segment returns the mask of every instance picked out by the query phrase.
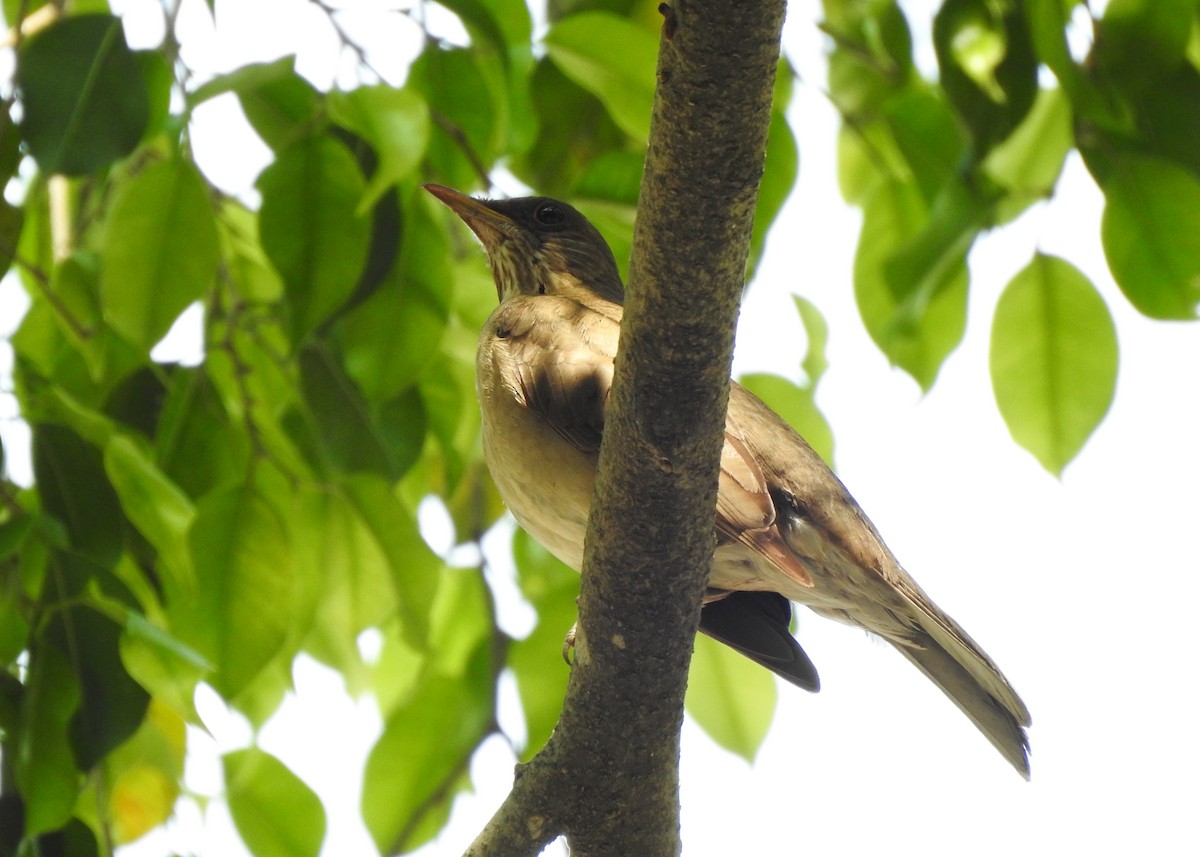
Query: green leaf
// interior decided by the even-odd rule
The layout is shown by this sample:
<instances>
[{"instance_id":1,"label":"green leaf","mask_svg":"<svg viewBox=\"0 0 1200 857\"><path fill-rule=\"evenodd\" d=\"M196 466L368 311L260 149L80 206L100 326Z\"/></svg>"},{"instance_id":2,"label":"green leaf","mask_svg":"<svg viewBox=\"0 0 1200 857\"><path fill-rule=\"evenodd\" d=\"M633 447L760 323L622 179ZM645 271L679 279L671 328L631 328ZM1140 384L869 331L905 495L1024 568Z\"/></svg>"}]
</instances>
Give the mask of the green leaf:
<instances>
[{"instance_id":1,"label":"green leaf","mask_svg":"<svg viewBox=\"0 0 1200 857\"><path fill-rule=\"evenodd\" d=\"M59 387L49 390L45 400L41 404L47 417L55 419L67 426L90 444L99 447L105 446L115 430L114 422L104 414L80 402L69 393Z\"/></svg>"},{"instance_id":2,"label":"green leaf","mask_svg":"<svg viewBox=\"0 0 1200 857\"><path fill-rule=\"evenodd\" d=\"M528 6L521 0L447 0L441 5L457 14L474 37L474 33L481 33L501 51L505 51L510 47L526 46L530 39L532 26Z\"/></svg>"},{"instance_id":3,"label":"green leaf","mask_svg":"<svg viewBox=\"0 0 1200 857\"><path fill-rule=\"evenodd\" d=\"M177 370L176 364L168 364L164 367L145 365L121 379L108 393L104 400L103 413L114 421L114 428L140 440L153 436L157 426L170 375Z\"/></svg>"},{"instance_id":4,"label":"green leaf","mask_svg":"<svg viewBox=\"0 0 1200 857\"><path fill-rule=\"evenodd\" d=\"M147 453L130 438L115 434L108 442L104 451L105 470L128 518L157 551L166 567L180 584L186 585L193 580L191 558L188 552L187 535L195 516L195 510L190 500L155 464Z\"/></svg>"},{"instance_id":5,"label":"green leaf","mask_svg":"<svg viewBox=\"0 0 1200 857\"><path fill-rule=\"evenodd\" d=\"M1101 226L1101 237L1106 257L1114 277L1125 295L1138 310L1153 319L1195 319L1200 301L1200 178L1171 162L1136 156L1122 156L1102 182L1106 200Z\"/></svg>"},{"instance_id":6,"label":"green leaf","mask_svg":"<svg viewBox=\"0 0 1200 857\"><path fill-rule=\"evenodd\" d=\"M998 4L984 0L945 0L936 15L933 28L934 44L938 59L941 86L970 130L974 144L973 153L979 158L1011 133L1031 107L1037 90L1037 62L1023 12L1019 4Z\"/></svg>"},{"instance_id":7,"label":"green leaf","mask_svg":"<svg viewBox=\"0 0 1200 857\"><path fill-rule=\"evenodd\" d=\"M248 302L271 302L279 300L283 293L283 284L277 273L271 266L259 242L258 212L253 212L234 200L225 199L219 209L218 225L222 248L222 257L238 295Z\"/></svg>"},{"instance_id":8,"label":"green leaf","mask_svg":"<svg viewBox=\"0 0 1200 857\"><path fill-rule=\"evenodd\" d=\"M445 499L455 526L455 531L460 540L475 539L506 513L506 508L479 453L475 449L475 457L467 459L450 496Z\"/></svg>"},{"instance_id":9,"label":"green leaf","mask_svg":"<svg viewBox=\"0 0 1200 857\"><path fill-rule=\"evenodd\" d=\"M62 855L69 857L102 857L94 831L78 818L71 818L63 828L48 833L36 838L36 854Z\"/></svg>"},{"instance_id":10,"label":"green leaf","mask_svg":"<svg viewBox=\"0 0 1200 857\"><path fill-rule=\"evenodd\" d=\"M1196 10L1196 0L1110 0L1096 26L1094 54L1092 58L1096 68L1127 90L1137 89L1172 75L1183 62Z\"/></svg>"},{"instance_id":11,"label":"green leaf","mask_svg":"<svg viewBox=\"0 0 1200 857\"><path fill-rule=\"evenodd\" d=\"M256 747L227 753L222 759L224 771L228 806L240 836L256 857L301 857L319 854L326 831L326 817L324 807L315 793L277 758Z\"/></svg>"},{"instance_id":12,"label":"green leaf","mask_svg":"<svg viewBox=\"0 0 1200 857\"><path fill-rule=\"evenodd\" d=\"M827 368L826 350L829 332L826 320L814 303L799 295L793 295L793 299L803 324L807 340L806 353L801 366L807 377L807 386L814 390Z\"/></svg>"},{"instance_id":13,"label":"green leaf","mask_svg":"<svg viewBox=\"0 0 1200 857\"><path fill-rule=\"evenodd\" d=\"M506 154L506 160L510 160L516 155L530 151L539 132L538 118L535 114L530 81L535 67L534 46L527 40L511 47L504 58L504 70L506 121L500 129L507 132L500 145ZM498 60L491 67L499 65Z\"/></svg>"},{"instance_id":14,"label":"green leaf","mask_svg":"<svg viewBox=\"0 0 1200 857\"><path fill-rule=\"evenodd\" d=\"M71 430L60 425L44 424L33 427L33 469L44 510L64 525L73 548L102 565L112 567L122 549L124 526L117 497L105 474L99 452L83 441Z\"/></svg>"},{"instance_id":15,"label":"green leaf","mask_svg":"<svg viewBox=\"0 0 1200 857\"><path fill-rule=\"evenodd\" d=\"M7 573L0 577L0 671L11 668L15 660L28 645L31 628L27 616L28 607L23 596L19 569L16 573ZM16 566L23 554L23 548L33 527L34 518L27 514L20 514L0 525L0 561L7 567ZM6 730L5 724L0 722L0 730Z\"/></svg>"},{"instance_id":16,"label":"green leaf","mask_svg":"<svg viewBox=\"0 0 1200 857\"><path fill-rule=\"evenodd\" d=\"M28 422L63 422L53 416L45 406L45 400L57 390L85 392L95 399L95 386L86 363L78 352L62 334L49 301L37 300L32 303L10 341L17 357L14 366L14 376L24 392L22 415ZM53 386L47 386L47 381L53 382Z\"/></svg>"},{"instance_id":17,"label":"green leaf","mask_svg":"<svg viewBox=\"0 0 1200 857\"><path fill-rule=\"evenodd\" d=\"M76 250L57 264L52 271L50 287L57 299L54 303L54 319L62 334L83 356L92 379L98 381L104 379L112 369L114 350L124 345L116 342L113 332L103 319L99 288L101 265L99 254L90 250Z\"/></svg>"},{"instance_id":18,"label":"green leaf","mask_svg":"<svg viewBox=\"0 0 1200 857\"><path fill-rule=\"evenodd\" d=\"M378 656L368 669L369 686L375 698L382 716L386 720L397 707L411 697L425 673L425 657L404 642L397 623L389 622L380 628L382 640Z\"/></svg>"},{"instance_id":19,"label":"green leaf","mask_svg":"<svg viewBox=\"0 0 1200 857\"><path fill-rule=\"evenodd\" d=\"M131 843L171 818L183 779L187 739L185 723L167 707L152 701L141 726L131 738L107 756L103 776L95 778L77 814L91 824L99 824L100 818L93 819L88 810L93 806L106 814L113 843L121 844Z\"/></svg>"},{"instance_id":20,"label":"green leaf","mask_svg":"<svg viewBox=\"0 0 1200 857\"><path fill-rule=\"evenodd\" d=\"M883 123L877 122L868 127L856 127L843 123L838 130L836 145L837 153L837 178L839 191L845 201L853 205L861 206L874 188L882 181L885 175L896 171L894 167L889 170L888 165L899 163L903 172L902 160L897 150L891 134L878 130L884 127ZM867 135L868 129L873 132L872 137L882 137L887 146L885 150L875 145Z\"/></svg>"},{"instance_id":21,"label":"green leaf","mask_svg":"<svg viewBox=\"0 0 1200 857\"><path fill-rule=\"evenodd\" d=\"M776 109L772 114L769 130L765 161L757 199L749 256L750 278L753 277L764 248L767 234L795 185L799 164L799 152L794 135L784 113Z\"/></svg>"},{"instance_id":22,"label":"green leaf","mask_svg":"<svg viewBox=\"0 0 1200 857\"><path fill-rule=\"evenodd\" d=\"M984 173L1008 192L1008 197L1001 201L997 218L1002 221L1012 219L1032 203L1050 197L1061 173L1066 157L1075 144L1070 103L1061 89L1044 89L1039 91L1033 106L1023 122L1005 141L994 147L981 164Z\"/></svg>"},{"instance_id":23,"label":"green leaf","mask_svg":"<svg viewBox=\"0 0 1200 857\"><path fill-rule=\"evenodd\" d=\"M913 86L888 99L883 110L890 142L881 133L872 135L874 145L885 146L892 142L902 159L903 169L892 171L895 176L907 180L910 175L919 187L926 203L932 206L950 182L958 181L962 161L968 142L949 104L937 90L924 86Z\"/></svg>"},{"instance_id":24,"label":"green leaf","mask_svg":"<svg viewBox=\"0 0 1200 857\"><path fill-rule=\"evenodd\" d=\"M351 629L343 621L334 625L334 657L326 661L342 672L350 692L363 685L358 672L363 664L358 649L358 635L366 628L394 612L396 601L383 559L372 565L378 583L363 593L358 586L362 575L353 563L360 557L349 541L366 530L355 519L353 531L337 528L330 514L349 510L342 498L316 485L291 486L292 500L287 509L288 537L291 545L296 581L296 595L291 634L275 664L284 688L290 687L290 664L301 647L313 652L312 642L317 641L317 649L329 624L323 624L323 616L330 615L342 620L344 613L337 609L348 599L337 598L343 591L351 591L367 604L366 610L378 611L369 620ZM372 558L381 556L377 546ZM354 519L350 512L343 519ZM275 713L273 707L265 715Z\"/></svg>"},{"instance_id":25,"label":"green leaf","mask_svg":"<svg viewBox=\"0 0 1200 857\"><path fill-rule=\"evenodd\" d=\"M17 247L24 220L24 210L5 201L0 199L0 276L7 272L12 263Z\"/></svg>"},{"instance_id":26,"label":"green leaf","mask_svg":"<svg viewBox=\"0 0 1200 857\"><path fill-rule=\"evenodd\" d=\"M356 214L367 187L352 154L341 144L328 136L314 136L300 140L280 152L275 162L263 171L256 185L263 196L259 219L260 239L265 253L283 278L290 312L290 328L293 344L299 344L307 334L329 318L354 292L366 258L371 229L370 218Z\"/></svg>"},{"instance_id":27,"label":"green leaf","mask_svg":"<svg viewBox=\"0 0 1200 857\"><path fill-rule=\"evenodd\" d=\"M155 163L119 188L105 227L100 284L101 302L106 320L129 341L147 350L159 341L187 306L202 297L215 280L219 251L215 220L206 185L193 164L181 158Z\"/></svg>"},{"instance_id":28,"label":"green leaf","mask_svg":"<svg viewBox=\"0 0 1200 857\"><path fill-rule=\"evenodd\" d=\"M447 324L454 280L447 236L429 203L420 198L412 198L404 209L404 234L399 256L384 285L339 321L336 332L343 351L345 370L369 401L380 402L392 399L413 385L427 366L439 358L438 352Z\"/></svg>"},{"instance_id":29,"label":"green leaf","mask_svg":"<svg viewBox=\"0 0 1200 857\"><path fill-rule=\"evenodd\" d=\"M466 678L480 668L479 658L490 643L496 640L491 594L479 569L456 568L441 570L436 581L437 589L429 614L429 634L420 651L407 641L402 622L387 622L383 628L384 639L381 657L373 667L373 682L383 713L387 716L414 693L420 692L416 685L432 674L445 677Z\"/></svg>"},{"instance_id":30,"label":"green leaf","mask_svg":"<svg viewBox=\"0 0 1200 857\"><path fill-rule=\"evenodd\" d=\"M885 275L886 266L894 251L910 238L926 218L926 210L915 185L885 180L877 185L865 199L863 226L856 254L854 272L856 300L865 325L872 338L894 364L905 370L925 389L931 387L945 358L961 342L966 321L967 271L961 260L941 271L946 280L938 283L933 295L922 292L915 293L923 300L898 303Z\"/></svg>"},{"instance_id":31,"label":"green leaf","mask_svg":"<svg viewBox=\"0 0 1200 857\"><path fill-rule=\"evenodd\" d=\"M299 139L321 131L321 99L314 87L294 71L295 56L286 56L270 63L246 65L228 74L219 76L199 87L191 96L191 107L196 106L213 97L228 92L236 93L247 119L266 144L276 151L281 151Z\"/></svg>"},{"instance_id":32,"label":"green leaf","mask_svg":"<svg viewBox=\"0 0 1200 857\"><path fill-rule=\"evenodd\" d=\"M812 388L801 387L778 375L758 373L739 377L739 383L762 400L789 423L827 463L832 465L834 445L832 429L816 405Z\"/></svg>"},{"instance_id":33,"label":"green leaf","mask_svg":"<svg viewBox=\"0 0 1200 857\"><path fill-rule=\"evenodd\" d=\"M1115 328L1103 299L1080 271L1061 258L1039 254L1013 278L998 301L992 327L990 367L997 404L1014 439L1033 454L1048 471L1058 475L1077 454L1110 407L1115 388L1118 360L1118 349Z\"/></svg>"},{"instance_id":34,"label":"green leaf","mask_svg":"<svg viewBox=\"0 0 1200 857\"><path fill-rule=\"evenodd\" d=\"M12 671L7 669L0 672L0 727L6 735L16 735L19 731L19 725L20 707L26 692L26 684L16 678ZM0 810L0 819L4 818L5 813Z\"/></svg>"},{"instance_id":35,"label":"green leaf","mask_svg":"<svg viewBox=\"0 0 1200 857\"><path fill-rule=\"evenodd\" d=\"M62 827L69 819L82 783L82 777L75 764L68 741L69 723L80 701L80 690L66 655L53 645L37 648L31 655L25 694L22 700L20 730L15 742L14 764L17 784L26 807L25 836L30 837Z\"/></svg>"},{"instance_id":36,"label":"green leaf","mask_svg":"<svg viewBox=\"0 0 1200 857\"><path fill-rule=\"evenodd\" d=\"M279 514L250 483L216 491L199 500L189 538L196 581L194 587L182 587L170 593L168 608L173 633L218 668L209 681L228 700L242 692L279 652L289 634L296 588L286 530Z\"/></svg>"},{"instance_id":37,"label":"green leaf","mask_svg":"<svg viewBox=\"0 0 1200 857\"><path fill-rule=\"evenodd\" d=\"M446 569L439 575L436 596L430 610L429 667L446 676L466 676L472 668L477 649L490 639L493 631L493 612L491 606L491 596L482 574L478 569Z\"/></svg>"},{"instance_id":38,"label":"green leaf","mask_svg":"<svg viewBox=\"0 0 1200 857\"><path fill-rule=\"evenodd\" d=\"M216 667L196 651L140 615L129 611L120 641L120 656L127 672L152 694L155 699L170 708L186 721L199 725L201 721L194 707L195 686Z\"/></svg>"},{"instance_id":39,"label":"green leaf","mask_svg":"<svg viewBox=\"0 0 1200 857\"><path fill-rule=\"evenodd\" d=\"M763 742L774 714L777 698L776 683L771 674L733 650L702 635L697 635L690 669L686 699L686 710L718 745L752 762Z\"/></svg>"},{"instance_id":40,"label":"green leaf","mask_svg":"<svg viewBox=\"0 0 1200 857\"><path fill-rule=\"evenodd\" d=\"M584 177L603 154L611 153L618 157L627 149L625 134L613 121L598 99L565 75L550 60L542 59L535 66L529 85L536 117L537 135L528 150L512 161L513 172L526 183L548 194L560 197L576 195L575 185L579 183L578 195L595 197L591 181L583 187ZM627 179L621 186L622 195L628 195Z\"/></svg>"},{"instance_id":41,"label":"green leaf","mask_svg":"<svg viewBox=\"0 0 1200 857\"><path fill-rule=\"evenodd\" d=\"M378 164L367 185L365 197L359 205L357 213L362 216L376 203L386 190L414 173L424 157L429 144L431 132L429 110L423 98L413 89L399 89L381 85L355 88L349 92L334 91L329 97L329 110L333 120L357 134L370 144L378 159Z\"/></svg>"},{"instance_id":42,"label":"green leaf","mask_svg":"<svg viewBox=\"0 0 1200 857\"><path fill-rule=\"evenodd\" d=\"M297 476L307 469L290 439L286 436L281 416L296 404L298 393L295 382L293 359L288 357L290 344L281 326L282 320L273 309L248 309L247 316L218 314L211 321L206 337L222 346L208 349L204 369L211 381L228 420L228 435L233 441L232 452L240 453L251 463L265 459Z\"/></svg>"},{"instance_id":43,"label":"green leaf","mask_svg":"<svg viewBox=\"0 0 1200 857\"><path fill-rule=\"evenodd\" d=\"M1032 44L1039 60L1052 70L1065 91L1073 102L1083 97L1085 81L1081 70L1072 57L1066 38L1068 11L1061 2L1034 2L1023 4Z\"/></svg>"},{"instance_id":44,"label":"green leaf","mask_svg":"<svg viewBox=\"0 0 1200 857\"><path fill-rule=\"evenodd\" d=\"M1200 101L1200 72L1191 63L1180 65L1175 74L1141 91L1130 99L1134 112L1137 131L1136 147L1141 152L1171 160L1200 176L1200 110L1196 106ZM1200 25L1194 29L1196 44L1200 48Z\"/></svg>"},{"instance_id":45,"label":"green leaf","mask_svg":"<svg viewBox=\"0 0 1200 857\"><path fill-rule=\"evenodd\" d=\"M75 762L82 771L89 772L111 751L131 736L142 722L150 696L125 670L120 659L118 645L120 628L112 619L89 607L78 605L58 611L43 638L53 643L70 661L82 694L81 703L70 720L68 734Z\"/></svg>"},{"instance_id":46,"label":"green leaf","mask_svg":"<svg viewBox=\"0 0 1200 857\"><path fill-rule=\"evenodd\" d=\"M191 498L197 498L220 486L236 483L246 471L250 456L250 440L242 427L233 424L209 375L197 367L177 370L172 376L155 437L155 457L162 471Z\"/></svg>"},{"instance_id":47,"label":"green leaf","mask_svg":"<svg viewBox=\"0 0 1200 857\"><path fill-rule=\"evenodd\" d=\"M479 168L488 169L498 155L505 136L503 125L507 92L497 86L503 79L496 80L486 68L487 60L477 51L455 48L425 50L409 70L409 84L424 97L433 115L440 117L433 130L427 154L433 176L443 183L464 189L478 186L481 179Z\"/></svg>"},{"instance_id":48,"label":"green leaf","mask_svg":"<svg viewBox=\"0 0 1200 857\"><path fill-rule=\"evenodd\" d=\"M615 122L632 138L641 141L648 137L653 104L658 47L657 38L647 29L627 19L605 12L582 12L563 19L554 24L544 38L547 54L568 77L600 99Z\"/></svg>"},{"instance_id":49,"label":"green leaf","mask_svg":"<svg viewBox=\"0 0 1200 857\"><path fill-rule=\"evenodd\" d=\"M165 52L141 50L134 54L146 83L149 107L149 113L143 142L152 140L160 133L172 134L171 105L171 96L175 81L173 71L168 62Z\"/></svg>"},{"instance_id":50,"label":"green leaf","mask_svg":"<svg viewBox=\"0 0 1200 857\"><path fill-rule=\"evenodd\" d=\"M424 450L426 433L428 428L428 416L421 391L416 387L410 387L402 393L378 407L375 412L375 420L382 442L388 447L392 470L400 478L419 461Z\"/></svg>"},{"instance_id":51,"label":"green leaf","mask_svg":"<svg viewBox=\"0 0 1200 857\"><path fill-rule=\"evenodd\" d=\"M461 477L467 459L474 454L474 441L478 433L479 421L474 402L474 376L472 363L470 377L466 377L462 364L457 360L451 358L432 365L422 376L419 389L419 408L426 418L428 431L437 440L443 459L443 470L447 485L443 494L450 494Z\"/></svg>"},{"instance_id":52,"label":"green leaf","mask_svg":"<svg viewBox=\"0 0 1200 857\"><path fill-rule=\"evenodd\" d=\"M339 669L351 684L359 679L356 674L363 666L358 646L359 635L367 628L380 625L395 613L398 599L388 556L347 498L337 493L314 496L312 502L302 505L296 518L296 525L309 529L316 540L301 557L330 570L321 592L310 637L304 643L305 650L322 661Z\"/></svg>"},{"instance_id":53,"label":"green leaf","mask_svg":"<svg viewBox=\"0 0 1200 857\"><path fill-rule=\"evenodd\" d=\"M578 574L554 557L523 530L517 530L513 538L513 553L521 591L538 613L538 623L528 637L510 644L506 661L516 680L526 726L527 740L519 755L526 762L544 746L558 720L570 672L560 655L567 631L574 625L577 615L577 599L580 583Z\"/></svg>"},{"instance_id":54,"label":"green leaf","mask_svg":"<svg viewBox=\"0 0 1200 857\"><path fill-rule=\"evenodd\" d=\"M270 661L254 676L253 680L234 696L230 701L237 711L245 716L254 731L260 730L278 709L288 692L293 690L291 667L296 652L286 647L290 640L290 635L284 645Z\"/></svg>"},{"instance_id":55,"label":"green leaf","mask_svg":"<svg viewBox=\"0 0 1200 857\"><path fill-rule=\"evenodd\" d=\"M350 477L343 483L348 499L387 559L393 584L399 599L399 612L406 642L419 650L424 649L429 628L429 617L443 564L421 539L414 516L401 502L387 483L380 478L362 475Z\"/></svg>"},{"instance_id":56,"label":"green leaf","mask_svg":"<svg viewBox=\"0 0 1200 857\"><path fill-rule=\"evenodd\" d=\"M621 203L636 207L642 177L645 155L640 151L612 151L602 153L588 163L571 190L571 196Z\"/></svg>"},{"instance_id":57,"label":"green leaf","mask_svg":"<svg viewBox=\"0 0 1200 857\"><path fill-rule=\"evenodd\" d=\"M843 4L825 3L826 27L834 35L838 48L830 55L829 72L829 89L832 100L843 114L857 118L875 111L899 88L905 86L912 76L912 38L903 10L891 0L882 2Z\"/></svg>"},{"instance_id":58,"label":"green leaf","mask_svg":"<svg viewBox=\"0 0 1200 857\"><path fill-rule=\"evenodd\" d=\"M13 105L10 101L0 106L0 176L6 181L16 175L22 158L20 129L13 120L12 113Z\"/></svg>"},{"instance_id":59,"label":"green leaf","mask_svg":"<svg viewBox=\"0 0 1200 857\"><path fill-rule=\"evenodd\" d=\"M861 206L880 181L887 179L916 184L926 205L932 205L949 182L958 180L968 142L961 125L947 101L937 90L922 84L914 84L891 95L879 105L878 118L860 119L851 124L843 123L838 140L838 182L843 195L848 201Z\"/></svg>"},{"instance_id":60,"label":"green leaf","mask_svg":"<svg viewBox=\"0 0 1200 857\"><path fill-rule=\"evenodd\" d=\"M436 832L454 794L461 789L471 755L492 727L492 689L488 640L475 650L470 671L458 679L432 674L389 717L382 734L367 759L363 785L362 816L380 852L390 854L410 850Z\"/></svg>"},{"instance_id":61,"label":"green leaf","mask_svg":"<svg viewBox=\"0 0 1200 857\"><path fill-rule=\"evenodd\" d=\"M957 275L964 270L967 253L990 216L990 200L961 181L950 181L943 186L920 230L894 251L884 264L884 272L887 283L898 303L912 308L918 312L943 290L953 284Z\"/></svg>"},{"instance_id":62,"label":"green leaf","mask_svg":"<svg viewBox=\"0 0 1200 857\"><path fill-rule=\"evenodd\" d=\"M63 18L25 41L18 52L16 73L24 112L22 133L43 172L82 175L97 170L131 153L141 138L149 122L150 106L146 83L137 59L127 46L120 20L110 15L86 14Z\"/></svg>"},{"instance_id":63,"label":"green leaf","mask_svg":"<svg viewBox=\"0 0 1200 857\"><path fill-rule=\"evenodd\" d=\"M40 524L41 515L37 515L17 506L6 515L5 519L0 524L0 562L19 554L36 525ZM14 583L12 578L0 580L0 592L6 583ZM0 467L3 467L3 445L0 441Z\"/></svg>"},{"instance_id":64,"label":"green leaf","mask_svg":"<svg viewBox=\"0 0 1200 857\"><path fill-rule=\"evenodd\" d=\"M300 354L301 385L304 397L321 443L321 451L328 461L344 472L376 472L393 481L398 480L419 454L424 436L425 420L419 397L405 396L395 420L385 426L344 371L328 347L314 344L305 347ZM386 429L413 426L415 439Z\"/></svg>"}]
</instances>

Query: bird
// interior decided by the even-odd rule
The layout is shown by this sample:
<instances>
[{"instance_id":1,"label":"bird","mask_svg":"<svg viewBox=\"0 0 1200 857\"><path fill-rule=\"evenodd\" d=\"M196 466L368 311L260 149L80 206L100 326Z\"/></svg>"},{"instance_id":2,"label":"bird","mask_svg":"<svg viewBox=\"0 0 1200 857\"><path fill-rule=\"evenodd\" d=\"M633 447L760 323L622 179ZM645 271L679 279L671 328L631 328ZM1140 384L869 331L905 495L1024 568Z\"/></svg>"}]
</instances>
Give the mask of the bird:
<instances>
[{"instance_id":1,"label":"bird","mask_svg":"<svg viewBox=\"0 0 1200 857\"><path fill-rule=\"evenodd\" d=\"M715 517L716 549L698 629L802 688L816 693L820 686L816 668L790 631L793 601L820 615L865 630L887 641L941 689L1024 778L1029 779L1029 709L996 665L973 639L928 597L888 549L878 531L836 475L792 427L752 393L731 380ZM579 572L623 310L624 288L613 253L597 229L571 204L547 197L478 199L441 185L423 187L464 221L485 248L500 302L482 329L475 359L484 455L496 487L517 522L556 557Z\"/></svg>"}]
</instances>

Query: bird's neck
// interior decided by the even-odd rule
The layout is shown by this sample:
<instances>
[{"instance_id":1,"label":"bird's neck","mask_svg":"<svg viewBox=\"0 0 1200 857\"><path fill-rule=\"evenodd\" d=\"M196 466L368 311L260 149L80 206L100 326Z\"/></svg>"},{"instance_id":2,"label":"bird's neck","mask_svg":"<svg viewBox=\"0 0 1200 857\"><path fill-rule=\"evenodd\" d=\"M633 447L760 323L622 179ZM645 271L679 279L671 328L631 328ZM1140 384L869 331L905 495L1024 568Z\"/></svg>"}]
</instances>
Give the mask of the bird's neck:
<instances>
[{"instance_id":1,"label":"bird's neck","mask_svg":"<svg viewBox=\"0 0 1200 857\"><path fill-rule=\"evenodd\" d=\"M623 315L622 303L624 295L619 279L615 284L604 282L584 284L577 276L568 272L556 272L553 276L553 287L551 293L574 301L593 311L619 322Z\"/></svg>"}]
</instances>

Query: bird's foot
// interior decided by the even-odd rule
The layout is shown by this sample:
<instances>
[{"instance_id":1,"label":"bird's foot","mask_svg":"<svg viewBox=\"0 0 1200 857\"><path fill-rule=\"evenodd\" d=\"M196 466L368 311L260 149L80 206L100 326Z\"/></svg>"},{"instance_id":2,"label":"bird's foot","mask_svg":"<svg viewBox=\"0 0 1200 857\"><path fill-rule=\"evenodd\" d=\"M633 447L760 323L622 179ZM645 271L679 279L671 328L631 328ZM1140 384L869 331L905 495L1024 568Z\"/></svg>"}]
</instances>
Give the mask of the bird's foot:
<instances>
[{"instance_id":1,"label":"bird's foot","mask_svg":"<svg viewBox=\"0 0 1200 857\"><path fill-rule=\"evenodd\" d=\"M572 665L572 653L575 645L577 624L571 626L565 637L562 649L563 660L569 665Z\"/></svg>"}]
</instances>

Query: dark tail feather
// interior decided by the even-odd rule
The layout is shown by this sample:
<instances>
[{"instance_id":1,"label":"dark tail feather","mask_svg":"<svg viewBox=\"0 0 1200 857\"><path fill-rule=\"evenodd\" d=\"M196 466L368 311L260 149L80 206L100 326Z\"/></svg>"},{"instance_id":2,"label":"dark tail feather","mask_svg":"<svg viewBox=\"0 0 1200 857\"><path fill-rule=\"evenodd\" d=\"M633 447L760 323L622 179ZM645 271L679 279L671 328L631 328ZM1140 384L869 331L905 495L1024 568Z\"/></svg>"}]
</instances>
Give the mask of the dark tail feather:
<instances>
[{"instance_id":1,"label":"dark tail feather","mask_svg":"<svg viewBox=\"0 0 1200 857\"><path fill-rule=\"evenodd\" d=\"M785 597L773 592L738 591L704 605L700 616L699 630L805 690L818 692L820 684L816 668L790 632L791 604Z\"/></svg>"},{"instance_id":2,"label":"dark tail feather","mask_svg":"<svg viewBox=\"0 0 1200 857\"><path fill-rule=\"evenodd\" d=\"M1017 710L986 690L980 679L975 676L933 638L923 634L916 647L894 642L896 648L938 686L964 713L1026 780L1030 778L1029 741L1024 728L1029 722L1028 714L1019 702ZM1004 688L1008 685L989 663L979 663L979 669L988 668L992 671L986 678L1001 682Z\"/></svg>"}]
</instances>

